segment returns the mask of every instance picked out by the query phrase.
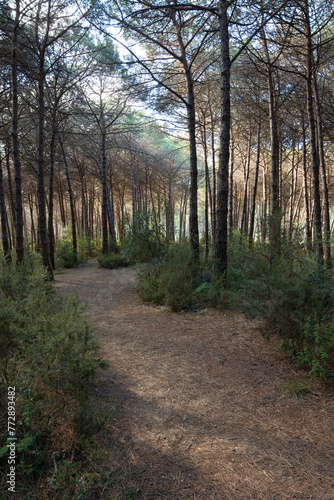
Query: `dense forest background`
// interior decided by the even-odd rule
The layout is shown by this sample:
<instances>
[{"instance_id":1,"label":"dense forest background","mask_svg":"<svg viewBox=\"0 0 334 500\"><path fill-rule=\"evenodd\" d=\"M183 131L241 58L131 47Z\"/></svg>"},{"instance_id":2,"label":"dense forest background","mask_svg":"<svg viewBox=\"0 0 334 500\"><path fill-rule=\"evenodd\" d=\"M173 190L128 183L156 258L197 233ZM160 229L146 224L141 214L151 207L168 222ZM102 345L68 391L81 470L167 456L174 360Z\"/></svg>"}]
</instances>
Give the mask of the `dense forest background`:
<instances>
[{"instance_id":1,"label":"dense forest background","mask_svg":"<svg viewBox=\"0 0 334 500\"><path fill-rule=\"evenodd\" d=\"M18 262L23 259L25 245L41 252L44 264L51 274L55 266L54 251L65 226L71 226L75 254L78 237L101 238L103 252L108 253L108 242L122 241L139 216L144 214L163 227L167 240L189 237L196 255L202 237L207 255L211 245L222 268L226 269L227 232L235 228L248 237L250 246L255 241L270 241L272 255L279 251L280 241L295 239L316 250L318 261L330 267L332 144L332 70L333 37L331 4L314 2L240 3L176 4L160 2L127 2L123 4L73 5L49 1L30 3L2 3L1 70L1 196L2 243L5 255L15 247Z\"/></svg>"},{"instance_id":2,"label":"dense forest background","mask_svg":"<svg viewBox=\"0 0 334 500\"><path fill-rule=\"evenodd\" d=\"M305 375L330 384L334 379L334 339L332 266L334 135L333 67L334 49L333 1L314 0L281 0L275 1L229 0L194 2L166 0L119 1L3 0L0 5L0 200L1 229L0 294L0 336L3 346L0 360L1 386L19 386L17 398L22 475L29 478L42 475L56 459L67 465L73 462L51 457L50 438L56 422L70 421L75 434L87 437L95 428L88 383L103 363L98 357L98 346L77 301L54 298L52 282L56 274L96 256L99 267L114 268L140 263L138 292L142 301L180 311L195 311L207 308L236 309L258 320L264 335L276 334L284 354L305 369ZM61 487L66 491L70 465ZM8 452L6 443L0 450L0 459Z\"/></svg>"}]
</instances>

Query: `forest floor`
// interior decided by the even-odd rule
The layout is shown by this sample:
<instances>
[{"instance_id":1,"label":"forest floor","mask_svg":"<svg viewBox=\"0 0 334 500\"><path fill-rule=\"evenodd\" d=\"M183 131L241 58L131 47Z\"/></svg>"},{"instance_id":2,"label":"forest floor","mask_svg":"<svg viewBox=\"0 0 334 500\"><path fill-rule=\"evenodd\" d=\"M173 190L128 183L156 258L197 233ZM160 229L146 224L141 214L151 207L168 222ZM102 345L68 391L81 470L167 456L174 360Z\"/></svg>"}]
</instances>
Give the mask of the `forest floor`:
<instances>
[{"instance_id":1,"label":"forest floor","mask_svg":"<svg viewBox=\"0 0 334 500\"><path fill-rule=\"evenodd\" d=\"M136 290L136 272L129 268L113 270L99 269L95 263L88 263L56 276L55 284L63 292L75 293L82 303L87 303L87 312L101 345L101 355L109 364L109 368L100 371L95 386L96 398L114 401L115 411L108 425L108 438L103 444L103 459L110 474L114 499L195 499L199 500L224 499L334 499L334 391L321 385L309 385L302 371L283 358L276 341L263 338L254 325L239 313L208 310L193 312L173 313L168 310L144 305L138 297ZM303 397L293 397L288 393L300 382L312 391Z\"/></svg>"}]
</instances>

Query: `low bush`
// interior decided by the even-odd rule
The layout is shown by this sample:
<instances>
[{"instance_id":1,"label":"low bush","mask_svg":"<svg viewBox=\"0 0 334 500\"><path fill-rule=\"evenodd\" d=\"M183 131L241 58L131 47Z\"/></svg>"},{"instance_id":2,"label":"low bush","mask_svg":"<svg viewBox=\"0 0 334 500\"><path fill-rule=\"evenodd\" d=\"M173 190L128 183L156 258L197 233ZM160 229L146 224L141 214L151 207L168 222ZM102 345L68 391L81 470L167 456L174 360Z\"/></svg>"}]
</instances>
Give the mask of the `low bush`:
<instances>
[{"instance_id":1,"label":"low bush","mask_svg":"<svg viewBox=\"0 0 334 500\"><path fill-rule=\"evenodd\" d=\"M38 256L25 252L25 263L18 265L14 262L7 264L0 262L0 341L2 348L0 359L0 395L2 408L7 408L7 387L15 387L16 433L16 448L18 452L17 470L20 475L20 487L29 489L36 484L37 479L55 466L55 454L57 451L60 461L64 453L74 453L79 446L80 440L81 421L89 402L89 383L92 379L96 370L103 363L97 356L97 342L93 339L91 328L85 318L84 312L73 298L59 299L55 297L46 271L43 267ZM8 454L7 443L8 433L7 428L3 431L0 455L5 458ZM6 491L8 486L5 479L0 486L0 493ZM8 470L5 466L0 477L6 478Z\"/></svg>"},{"instance_id":2,"label":"low bush","mask_svg":"<svg viewBox=\"0 0 334 500\"><path fill-rule=\"evenodd\" d=\"M111 252L112 253L104 254L99 254L97 258L98 263L98 267L103 268L113 269L121 267L126 267L130 264L129 263L126 257L123 255L119 253Z\"/></svg>"},{"instance_id":3,"label":"low bush","mask_svg":"<svg viewBox=\"0 0 334 500\"><path fill-rule=\"evenodd\" d=\"M142 270L140 274L139 294L142 300L158 305L164 305L168 306L175 311L179 311L196 302L194 295L199 280L198 276L199 266L194 262L192 250L188 242L173 244L163 258L152 263Z\"/></svg>"},{"instance_id":4,"label":"low bush","mask_svg":"<svg viewBox=\"0 0 334 500\"><path fill-rule=\"evenodd\" d=\"M87 261L91 257L95 256L100 250L99 240L91 238L89 235L79 235L77 239L77 253L74 252L73 245L72 233L69 227L63 229L62 235L56 242L55 254L56 268L60 269L63 268L69 268L76 267L77 265Z\"/></svg>"},{"instance_id":5,"label":"low bush","mask_svg":"<svg viewBox=\"0 0 334 500\"><path fill-rule=\"evenodd\" d=\"M148 215L144 215L136 218L134 226L128 226L126 237L122 242L122 248L121 252L131 264L138 262L145 263L150 262L154 259L162 255L167 250L167 245L161 228L155 225Z\"/></svg>"},{"instance_id":6,"label":"low bush","mask_svg":"<svg viewBox=\"0 0 334 500\"><path fill-rule=\"evenodd\" d=\"M294 339L286 339L281 341L281 349L285 351L286 355L297 361L299 365L307 367L311 376L318 377L326 380L329 375L334 383L334 321L322 320L307 318L306 322L301 325L301 334L298 342Z\"/></svg>"}]
</instances>

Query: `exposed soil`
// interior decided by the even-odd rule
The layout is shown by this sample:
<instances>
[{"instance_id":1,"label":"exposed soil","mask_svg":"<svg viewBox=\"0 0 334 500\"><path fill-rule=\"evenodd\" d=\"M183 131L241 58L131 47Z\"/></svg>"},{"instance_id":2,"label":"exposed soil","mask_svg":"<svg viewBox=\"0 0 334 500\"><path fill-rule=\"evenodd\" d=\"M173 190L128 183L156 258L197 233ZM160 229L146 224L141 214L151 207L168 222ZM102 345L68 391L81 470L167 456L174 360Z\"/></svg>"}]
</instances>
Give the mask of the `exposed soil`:
<instances>
[{"instance_id":1,"label":"exposed soil","mask_svg":"<svg viewBox=\"0 0 334 500\"><path fill-rule=\"evenodd\" d=\"M334 499L334 399L332 390L319 385L305 398L294 398L287 393L286 386L297 379L307 384L303 373L280 355L276 341L266 341L251 323L238 313L212 311L177 313L144 305L136 293L136 272L131 269L110 270L97 268L96 264L90 263L56 276L56 285L63 292L75 292L80 300L87 303L87 311L101 344L101 353L111 368L100 372L96 392L97 397L113 396L118 403L115 419L112 424L112 442L104 460L110 463L110 479L114 481L112 498L175 499L281 499ZM124 452L115 454L115 442Z\"/></svg>"}]
</instances>

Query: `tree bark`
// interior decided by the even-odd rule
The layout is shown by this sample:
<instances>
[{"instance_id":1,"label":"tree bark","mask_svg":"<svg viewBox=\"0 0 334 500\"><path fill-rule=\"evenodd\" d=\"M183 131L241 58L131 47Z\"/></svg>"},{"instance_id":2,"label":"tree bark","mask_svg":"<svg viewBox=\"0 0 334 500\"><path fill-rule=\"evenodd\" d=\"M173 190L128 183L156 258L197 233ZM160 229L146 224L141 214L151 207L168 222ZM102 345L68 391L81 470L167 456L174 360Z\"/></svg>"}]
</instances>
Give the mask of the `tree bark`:
<instances>
[{"instance_id":1,"label":"tree bark","mask_svg":"<svg viewBox=\"0 0 334 500\"><path fill-rule=\"evenodd\" d=\"M322 234L321 211L321 204L319 182L319 157L316 142L316 130L314 114L312 85L313 69L313 47L309 16L309 9L308 0L304 0L303 6L306 52L306 90L307 108L309 127L311 154L312 161L313 183L314 222L314 234L316 254L319 265L323 265L323 251Z\"/></svg>"},{"instance_id":2,"label":"tree bark","mask_svg":"<svg viewBox=\"0 0 334 500\"><path fill-rule=\"evenodd\" d=\"M331 246L330 235L331 231L330 224L330 217L329 196L327 178L324 150L323 132L321 106L320 107L318 87L316 79L316 72L314 72L313 79L313 86L315 101L316 124L317 128L317 138L319 158L320 166L322 174L323 200L324 233L325 235L325 263L327 268L331 269Z\"/></svg>"},{"instance_id":3,"label":"tree bark","mask_svg":"<svg viewBox=\"0 0 334 500\"><path fill-rule=\"evenodd\" d=\"M69 167L66 152L63 143L61 136L60 135L59 140L63 155L65 165L67 181L68 181L68 185L70 200L71 221L72 227L72 241L74 257L74 261L77 262L77 240L76 225L76 221L74 201L72 188Z\"/></svg>"},{"instance_id":4,"label":"tree bark","mask_svg":"<svg viewBox=\"0 0 334 500\"><path fill-rule=\"evenodd\" d=\"M221 58L221 119L220 143L217 198L217 230L215 254L219 270L224 274L227 269L227 241L228 233L227 228L228 206L228 185L229 163L230 127L230 68L231 64L230 60L229 49L228 16L227 11L229 4L226 0L219 0L219 25Z\"/></svg>"},{"instance_id":5,"label":"tree bark","mask_svg":"<svg viewBox=\"0 0 334 500\"><path fill-rule=\"evenodd\" d=\"M280 204L279 189L280 185L279 164L279 146L278 137L277 114L274 91L273 70L271 61L264 27L261 31L261 36L266 58L267 70L267 78L269 105L270 138L271 142L271 210L269 226L270 256L271 260L280 254L281 236Z\"/></svg>"},{"instance_id":6,"label":"tree bark","mask_svg":"<svg viewBox=\"0 0 334 500\"><path fill-rule=\"evenodd\" d=\"M13 27L12 48L12 130L13 152L15 175L15 225L16 247L16 259L17 263L23 262L24 257L23 216L22 191L21 163L20 158L18 132L18 60L17 56L18 52L18 35L20 19L20 0L16 0L15 18Z\"/></svg>"},{"instance_id":7,"label":"tree bark","mask_svg":"<svg viewBox=\"0 0 334 500\"><path fill-rule=\"evenodd\" d=\"M3 181L2 158L0 154L0 202L1 220L2 238L2 242L4 254L5 258L7 262L11 261L10 247L7 226L7 217L5 201L5 195Z\"/></svg>"},{"instance_id":8,"label":"tree bark","mask_svg":"<svg viewBox=\"0 0 334 500\"><path fill-rule=\"evenodd\" d=\"M252 201L250 217L249 234L249 245L251 248L253 244L254 234L255 211L256 209L256 200L258 180L259 171L260 157L260 150L261 128L261 117L259 116L258 126L257 141L257 152L255 168L255 175L253 191L252 197Z\"/></svg>"},{"instance_id":9,"label":"tree bark","mask_svg":"<svg viewBox=\"0 0 334 500\"><path fill-rule=\"evenodd\" d=\"M312 247L312 233L310 221L309 195L308 194L307 171L307 152L305 126L304 115L302 112L302 131L303 153L303 177L304 197L305 209L306 231L306 246L310 251Z\"/></svg>"}]
</instances>

